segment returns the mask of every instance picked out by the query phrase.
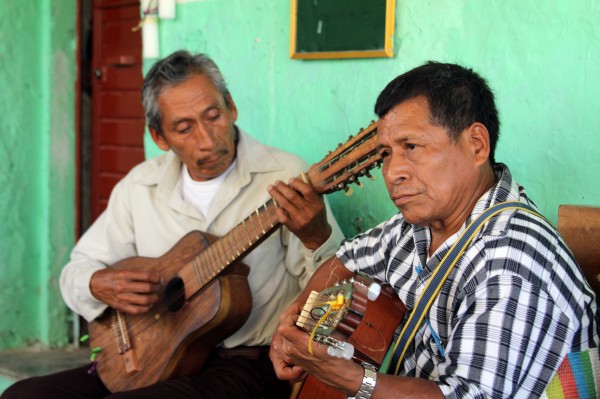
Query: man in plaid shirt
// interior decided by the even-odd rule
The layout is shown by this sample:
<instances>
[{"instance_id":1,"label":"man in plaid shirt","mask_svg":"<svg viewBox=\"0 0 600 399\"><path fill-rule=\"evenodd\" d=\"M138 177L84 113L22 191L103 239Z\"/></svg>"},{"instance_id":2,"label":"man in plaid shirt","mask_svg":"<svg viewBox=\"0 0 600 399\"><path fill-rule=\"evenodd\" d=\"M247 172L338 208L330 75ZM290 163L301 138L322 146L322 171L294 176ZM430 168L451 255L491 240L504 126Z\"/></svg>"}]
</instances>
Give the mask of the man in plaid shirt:
<instances>
[{"instance_id":1,"label":"man in plaid shirt","mask_svg":"<svg viewBox=\"0 0 600 399\"><path fill-rule=\"evenodd\" d=\"M543 218L521 210L508 210L498 214L485 223L443 284L407 351L398 376L371 373L353 361L328 356L324 347L318 344L312 356L307 351L308 334L295 327L294 322L310 291L321 291L335 281L352 277L357 270L389 283L410 311L441 260L469 224L486 209L499 202L516 201L535 207L523 188L514 181L508 168L493 158L499 132L499 122L492 93L484 79L471 70L457 65L430 62L393 79L379 96L374 110L380 118L378 125L379 152L383 159L383 174L390 197L400 212L378 226L343 243L336 256L319 269L294 305L280 317L280 324L271 346L271 357L280 379L296 380L308 371L326 384L350 396L378 399L407 397L530 398L540 396L568 353L597 347L599 321L594 293L586 282L575 260L554 227Z\"/></svg>"}]
</instances>

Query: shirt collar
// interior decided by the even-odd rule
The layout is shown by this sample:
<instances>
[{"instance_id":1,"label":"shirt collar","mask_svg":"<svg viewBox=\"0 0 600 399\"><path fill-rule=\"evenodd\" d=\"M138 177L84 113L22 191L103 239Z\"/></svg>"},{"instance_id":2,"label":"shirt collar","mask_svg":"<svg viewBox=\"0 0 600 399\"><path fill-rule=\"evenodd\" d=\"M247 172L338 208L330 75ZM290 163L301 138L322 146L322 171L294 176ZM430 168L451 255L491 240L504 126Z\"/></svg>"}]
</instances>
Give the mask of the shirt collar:
<instances>
[{"instance_id":1,"label":"shirt collar","mask_svg":"<svg viewBox=\"0 0 600 399\"><path fill-rule=\"evenodd\" d=\"M469 224L485 211L489 207L497 203L509 201L518 201L523 202L535 207L535 205L528 197L523 187L515 182L509 169L506 165L499 163L493 167L496 178L496 184L483 194L476 203L471 213L463 225L457 232L447 239L445 243L436 252L436 257L441 258L452 243L459 237ZM510 220L517 210L506 210L497 215L486 223L479 234L494 235L500 235L504 234L508 225ZM430 242L430 232L429 227L423 227L412 225L413 229L413 235L416 245L418 254L424 265Z\"/></svg>"}]
</instances>

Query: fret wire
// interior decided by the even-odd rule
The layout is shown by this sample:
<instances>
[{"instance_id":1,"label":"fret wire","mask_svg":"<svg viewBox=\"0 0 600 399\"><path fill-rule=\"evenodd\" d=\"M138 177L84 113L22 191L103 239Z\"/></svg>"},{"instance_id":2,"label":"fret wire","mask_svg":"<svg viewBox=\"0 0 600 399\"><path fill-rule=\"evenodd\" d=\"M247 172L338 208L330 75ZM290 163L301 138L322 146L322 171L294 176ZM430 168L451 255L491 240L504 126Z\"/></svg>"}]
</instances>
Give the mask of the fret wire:
<instances>
[{"instance_id":1,"label":"fret wire","mask_svg":"<svg viewBox=\"0 0 600 399\"><path fill-rule=\"evenodd\" d=\"M219 255L220 257L224 259L225 266L229 264L230 263L228 259L226 254L227 252L225 246L224 242L223 244L223 239L219 239L216 243L220 243L221 251ZM222 268L221 269L222 271Z\"/></svg>"},{"instance_id":2,"label":"fret wire","mask_svg":"<svg viewBox=\"0 0 600 399\"><path fill-rule=\"evenodd\" d=\"M254 230L256 237L257 242L259 238L258 232L256 228L256 223L254 222L254 218L252 215L252 223L251 223Z\"/></svg>"},{"instance_id":3,"label":"fret wire","mask_svg":"<svg viewBox=\"0 0 600 399\"><path fill-rule=\"evenodd\" d=\"M246 219L244 219L243 222L244 227L246 234L248 238L249 247L250 246L252 245L252 241L249 234L248 228L246 226Z\"/></svg>"},{"instance_id":4,"label":"fret wire","mask_svg":"<svg viewBox=\"0 0 600 399\"><path fill-rule=\"evenodd\" d=\"M227 235L231 235L231 240L233 241L235 249L238 258L241 254L239 248L239 246L240 242L236 239L235 234L236 230L234 229Z\"/></svg>"},{"instance_id":5,"label":"fret wire","mask_svg":"<svg viewBox=\"0 0 600 399\"><path fill-rule=\"evenodd\" d=\"M244 246L242 237L243 235L240 231L240 225L239 223L236 227L238 233L239 241L240 244L242 248L242 253L246 250L245 246Z\"/></svg>"},{"instance_id":6,"label":"fret wire","mask_svg":"<svg viewBox=\"0 0 600 399\"><path fill-rule=\"evenodd\" d=\"M237 251L237 254L239 255L239 250L238 252L236 244L232 237L231 233L226 234L226 235L228 238L231 249L231 254L232 262L235 261L236 257L235 255Z\"/></svg>"},{"instance_id":7,"label":"fret wire","mask_svg":"<svg viewBox=\"0 0 600 399\"><path fill-rule=\"evenodd\" d=\"M212 259L210 264L212 265L211 269L215 269L216 267L220 267L220 262L217 256L218 254L214 253L217 251L215 244L217 243L212 243L214 244L207 248L207 251L209 251L209 254ZM210 279L210 275L208 275L208 277L207 281L211 280Z\"/></svg>"},{"instance_id":8,"label":"fret wire","mask_svg":"<svg viewBox=\"0 0 600 399\"><path fill-rule=\"evenodd\" d=\"M265 208L266 210L266 214L268 218L270 225L271 229L272 227L273 229L274 225L271 218L270 207L270 202L268 205L267 203Z\"/></svg>"},{"instance_id":9,"label":"fret wire","mask_svg":"<svg viewBox=\"0 0 600 399\"><path fill-rule=\"evenodd\" d=\"M228 239L228 234L224 235L221 240L223 241L224 253L225 259L229 259L228 258L227 254L230 253L232 257L232 262L233 260L233 247L232 247L230 242ZM225 246L225 242L229 248L230 249L226 249Z\"/></svg>"},{"instance_id":10,"label":"fret wire","mask_svg":"<svg viewBox=\"0 0 600 399\"><path fill-rule=\"evenodd\" d=\"M261 214L260 214L258 209L257 208L256 212L259 222L261 226L263 235L266 233L266 232L261 219ZM264 209L264 204L262 206Z\"/></svg>"},{"instance_id":11,"label":"fret wire","mask_svg":"<svg viewBox=\"0 0 600 399\"><path fill-rule=\"evenodd\" d=\"M276 213L277 204L273 202L274 203L271 203L272 206L270 207L272 211L272 215L275 221L276 224L277 222L278 224L279 220ZM271 222L273 225L274 226L273 222Z\"/></svg>"}]
</instances>

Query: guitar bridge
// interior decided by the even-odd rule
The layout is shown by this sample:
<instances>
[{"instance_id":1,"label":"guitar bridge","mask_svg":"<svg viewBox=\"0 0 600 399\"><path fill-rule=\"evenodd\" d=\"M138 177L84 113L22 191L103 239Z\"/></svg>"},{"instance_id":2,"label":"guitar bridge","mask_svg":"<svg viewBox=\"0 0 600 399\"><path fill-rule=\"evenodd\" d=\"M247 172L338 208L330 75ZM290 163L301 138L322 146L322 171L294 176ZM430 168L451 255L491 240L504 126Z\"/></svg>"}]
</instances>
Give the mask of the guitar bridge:
<instances>
[{"instance_id":1,"label":"guitar bridge","mask_svg":"<svg viewBox=\"0 0 600 399\"><path fill-rule=\"evenodd\" d=\"M129 375L139 371L139 364L130 340L129 333L125 317L120 311L116 311L113 326L117 335L118 342L117 345L119 354L123 355L123 359L125 370Z\"/></svg>"}]
</instances>

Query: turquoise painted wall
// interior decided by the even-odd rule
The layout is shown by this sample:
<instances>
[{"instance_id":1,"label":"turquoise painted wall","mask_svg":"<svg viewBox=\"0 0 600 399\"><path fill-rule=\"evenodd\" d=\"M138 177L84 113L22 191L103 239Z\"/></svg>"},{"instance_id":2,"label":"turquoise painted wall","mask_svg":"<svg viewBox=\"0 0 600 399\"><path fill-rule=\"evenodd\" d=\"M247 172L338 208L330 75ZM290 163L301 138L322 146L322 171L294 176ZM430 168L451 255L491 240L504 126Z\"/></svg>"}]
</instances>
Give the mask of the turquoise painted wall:
<instances>
[{"instance_id":1,"label":"turquoise painted wall","mask_svg":"<svg viewBox=\"0 0 600 399\"><path fill-rule=\"evenodd\" d=\"M600 114L595 94L600 91L600 1L468 0L401 0L396 9L395 58L306 61L289 59L289 0L188 0L177 5L177 19L160 22L161 54L166 55L180 47L208 53L220 64L240 111L239 125L264 142L292 151L312 163L374 119L372 108L377 94L391 78L429 59L462 63L475 68L488 78L496 93L503 126L497 158L509 164L518 180L524 184L546 214L555 221L557 208L560 203L600 204L600 179L597 173L600 166ZM75 0L0 0L0 168L0 254L0 348L40 344L53 347L66 344L68 316L58 293L57 279L74 241L74 150ZM330 195L336 216L349 236L389 217L394 211L380 178L346 198L342 193ZM160 152L147 140L149 157ZM144 64L146 71L152 63L151 59Z\"/></svg>"},{"instance_id":2,"label":"turquoise painted wall","mask_svg":"<svg viewBox=\"0 0 600 399\"><path fill-rule=\"evenodd\" d=\"M44 346L61 346L67 342L66 311L58 290L58 274L66 259L74 238L74 166L75 0L0 0L0 169L0 282L0 348L38 344Z\"/></svg>"}]
</instances>

